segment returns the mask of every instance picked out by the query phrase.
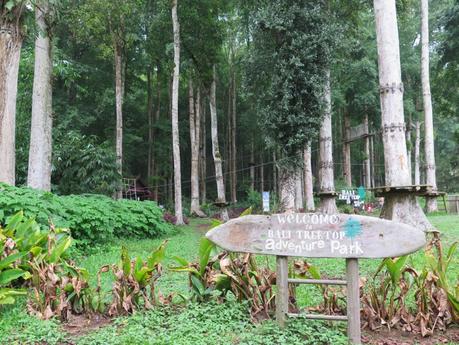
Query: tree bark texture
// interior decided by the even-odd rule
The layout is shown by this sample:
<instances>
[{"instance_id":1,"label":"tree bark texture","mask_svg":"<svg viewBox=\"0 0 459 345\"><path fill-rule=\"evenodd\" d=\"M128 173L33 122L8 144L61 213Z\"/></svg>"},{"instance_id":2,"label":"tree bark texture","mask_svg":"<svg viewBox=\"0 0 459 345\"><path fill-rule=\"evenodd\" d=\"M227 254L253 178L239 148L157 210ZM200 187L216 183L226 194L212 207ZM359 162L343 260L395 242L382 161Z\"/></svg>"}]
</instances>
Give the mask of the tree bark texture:
<instances>
[{"instance_id":1,"label":"tree bark texture","mask_svg":"<svg viewBox=\"0 0 459 345\"><path fill-rule=\"evenodd\" d=\"M171 106L172 112L172 137L173 155L174 177L174 202L175 208L176 224L184 224L182 209L182 198L181 175L180 146L179 141L178 109L179 86L180 68L180 27L177 14L177 0L172 0L172 7L173 34L174 38L174 66L172 88L172 102Z\"/></svg>"},{"instance_id":2,"label":"tree bark texture","mask_svg":"<svg viewBox=\"0 0 459 345\"><path fill-rule=\"evenodd\" d=\"M415 140L414 155L414 184L416 185L420 185L420 151L421 131L421 123L418 121L416 121L415 126L416 136Z\"/></svg>"},{"instance_id":3,"label":"tree bark texture","mask_svg":"<svg viewBox=\"0 0 459 345\"><path fill-rule=\"evenodd\" d=\"M432 106L430 84L429 57L429 8L428 0L421 0L421 75L423 98L425 138L424 145L426 168L426 184L432 186L433 191L437 191L436 176L436 169L434 147L433 116L432 111ZM433 212L438 209L436 198L427 196L426 199L426 212Z\"/></svg>"},{"instance_id":4,"label":"tree bark texture","mask_svg":"<svg viewBox=\"0 0 459 345\"><path fill-rule=\"evenodd\" d=\"M189 114L190 130L191 152L191 202L190 213L201 217L205 216L200 207L199 188L199 163L200 131L200 123L201 125L200 115L201 111L200 106L200 91L198 87L196 97L196 101L195 103L193 82L190 77L189 84Z\"/></svg>"},{"instance_id":5,"label":"tree bark texture","mask_svg":"<svg viewBox=\"0 0 459 345\"><path fill-rule=\"evenodd\" d=\"M231 140L231 154L230 169L231 191L231 199L233 203L237 203L237 153L236 136L237 122L236 118L237 114L236 110L237 100L236 79L235 74L233 69L232 76L232 93L231 91L232 99L231 124L230 130Z\"/></svg>"},{"instance_id":6,"label":"tree bark texture","mask_svg":"<svg viewBox=\"0 0 459 345\"><path fill-rule=\"evenodd\" d=\"M22 33L16 23L16 21L11 22L2 18L0 21L0 168L0 181L11 185L15 185L15 147L16 107L18 76L21 49L23 40ZM21 15L20 12L15 15Z\"/></svg>"},{"instance_id":7,"label":"tree bark texture","mask_svg":"<svg viewBox=\"0 0 459 345\"><path fill-rule=\"evenodd\" d=\"M52 45L50 32L51 28L48 25L50 14L50 5L48 1L38 1L35 11L35 19L38 30L38 32L35 42L35 59L33 88L31 130L29 154L27 185L32 188L48 191L51 191L52 145L52 53Z\"/></svg>"},{"instance_id":8,"label":"tree bark texture","mask_svg":"<svg viewBox=\"0 0 459 345\"><path fill-rule=\"evenodd\" d=\"M395 0L374 0L374 11L375 15L378 56L381 111L385 167L385 180L387 186L407 186L411 183L410 174L408 169L403 102L403 86L401 80L401 73L398 31ZM387 194L380 217L412 225L420 229L427 230L433 228L418 205L414 195L408 193L404 194Z\"/></svg>"},{"instance_id":9,"label":"tree bark texture","mask_svg":"<svg viewBox=\"0 0 459 345\"><path fill-rule=\"evenodd\" d=\"M206 132L206 107L200 109L202 109L201 122L201 139L200 144L201 142L200 149L200 167L199 171L200 175L200 191L201 203L204 204L207 202L206 192L206 188L207 166L206 162L207 156L206 158L207 148L206 141L207 137Z\"/></svg>"},{"instance_id":10,"label":"tree bark texture","mask_svg":"<svg viewBox=\"0 0 459 345\"><path fill-rule=\"evenodd\" d=\"M305 204L307 212L314 211L315 209L313 194L313 179L311 159L311 145L309 142L304 151L304 186Z\"/></svg>"},{"instance_id":11,"label":"tree bark texture","mask_svg":"<svg viewBox=\"0 0 459 345\"><path fill-rule=\"evenodd\" d=\"M369 128L368 115L365 115L364 122L366 129L367 136L364 138L365 154L364 166L365 178L364 183L365 181L365 187L367 190L371 188L371 175L370 154L370 143Z\"/></svg>"},{"instance_id":12,"label":"tree bark texture","mask_svg":"<svg viewBox=\"0 0 459 345\"><path fill-rule=\"evenodd\" d=\"M285 167L279 169L280 199L279 197L280 205L280 212L295 212L295 193L296 187L295 176L295 172L293 169L289 169Z\"/></svg>"},{"instance_id":13,"label":"tree bark texture","mask_svg":"<svg viewBox=\"0 0 459 345\"><path fill-rule=\"evenodd\" d=\"M302 177L303 173L302 169L298 168L295 175L295 208L298 212L304 209L303 188L303 184Z\"/></svg>"},{"instance_id":14,"label":"tree bark texture","mask_svg":"<svg viewBox=\"0 0 459 345\"><path fill-rule=\"evenodd\" d=\"M215 173L217 188L217 203L222 204L222 205L226 204L225 189L222 171L222 161L221 154L219 149L218 134L217 109L216 104L216 68L214 65L213 70L213 79L211 84L210 97L211 128L212 144L212 150L214 162L215 169ZM222 218L225 222L229 219L228 214L226 207L222 207Z\"/></svg>"},{"instance_id":15,"label":"tree bark texture","mask_svg":"<svg viewBox=\"0 0 459 345\"><path fill-rule=\"evenodd\" d=\"M255 188L255 159L254 148L254 144L253 137L251 141L250 154L250 178L251 190L254 190Z\"/></svg>"},{"instance_id":16,"label":"tree bark texture","mask_svg":"<svg viewBox=\"0 0 459 345\"><path fill-rule=\"evenodd\" d=\"M333 214L337 212L335 197L327 193L335 193L334 176L332 133L332 122L331 115L332 107L331 102L330 71L327 72L326 84L324 89L325 107L325 114L322 125L320 129L319 140L319 153L320 157L319 172L319 187L320 193L325 193L320 196L320 204L319 208L322 213Z\"/></svg>"},{"instance_id":17,"label":"tree bark texture","mask_svg":"<svg viewBox=\"0 0 459 345\"><path fill-rule=\"evenodd\" d=\"M347 109L345 109L343 119L344 144L343 145L343 175L345 182L348 187L352 187L352 181L351 158L351 153L350 132L350 120L349 113Z\"/></svg>"},{"instance_id":18,"label":"tree bark texture","mask_svg":"<svg viewBox=\"0 0 459 345\"><path fill-rule=\"evenodd\" d=\"M147 69L147 109L148 131L148 149L147 170L148 182L149 184L152 177L153 169L153 152L152 154L153 146L153 125L154 119L153 102L152 79L152 70L150 65Z\"/></svg>"}]
</instances>

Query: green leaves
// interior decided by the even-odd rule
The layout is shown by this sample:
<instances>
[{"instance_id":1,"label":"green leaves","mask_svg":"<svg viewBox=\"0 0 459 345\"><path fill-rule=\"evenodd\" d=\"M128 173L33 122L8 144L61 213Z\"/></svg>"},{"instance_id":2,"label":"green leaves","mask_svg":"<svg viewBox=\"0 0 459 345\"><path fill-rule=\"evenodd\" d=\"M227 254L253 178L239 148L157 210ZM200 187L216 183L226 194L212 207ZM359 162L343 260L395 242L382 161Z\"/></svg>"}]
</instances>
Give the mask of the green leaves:
<instances>
[{"instance_id":1,"label":"green leaves","mask_svg":"<svg viewBox=\"0 0 459 345\"><path fill-rule=\"evenodd\" d=\"M246 71L250 88L250 96L257 104L259 121L269 145L279 147L288 156L294 156L304 148L317 134L323 118L323 97L327 71L330 67L333 51L338 39L336 22L333 20L333 16L322 2L297 2L289 0L262 2L254 16L253 31L253 41ZM294 161L284 161L285 165L294 165Z\"/></svg>"},{"instance_id":2,"label":"green leaves","mask_svg":"<svg viewBox=\"0 0 459 345\"><path fill-rule=\"evenodd\" d=\"M394 258L396 259L388 258L384 259L383 261L391 278L392 283L396 286L398 286L401 277L404 271L405 266L404 268L406 262L408 258L408 256L402 256L404 257Z\"/></svg>"},{"instance_id":3,"label":"green leaves","mask_svg":"<svg viewBox=\"0 0 459 345\"><path fill-rule=\"evenodd\" d=\"M15 229L16 237L27 250L46 241L46 237L40 229L47 229L50 221L58 228L69 228L73 237L76 241L76 245L80 247L105 243L115 236L130 236L151 238L174 232L174 227L163 220L163 212L156 203L148 201L141 202L126 200L116 201L108 197L91 195L81 196L57 196L51 193L45 193L25 188L17 188L0 183L0 207L6 219L5 235L10 234L10 229Z\"/></svg>"},{"instance_id":4,"label":"green leaves","mask_svg":"<svg viewBox=\"0 0 459 345\"><path fill-rule=\"evenodd\" d=\"M15 303L15 298L13 297L24 295L28 294L27 293L26 291L18 289L6 288L0 288L0 305L13 304Z\"/></svg>"},{"instance_id":5,"label":"green leaves","mask_svg":"<svg viewBox=\"0 0 459 345\"><path fill-rule=\"evenodd\" d=\"M14 7L15 6L17 1L13 0L8 0L5 5L5 8L9 11L11 11Z\"/></svg>"},{"instance_id":6,"label":"green leaves","mask_svg":"<svg viewBox=\"0 0 459 345\"><path fill-rule=\"evenodd\" d=\"M1 272L0 273L0 286L2 285L4 286L17 279L24 276L27 272L21 269L8 269Z\"/></svg>"}]
</instances>

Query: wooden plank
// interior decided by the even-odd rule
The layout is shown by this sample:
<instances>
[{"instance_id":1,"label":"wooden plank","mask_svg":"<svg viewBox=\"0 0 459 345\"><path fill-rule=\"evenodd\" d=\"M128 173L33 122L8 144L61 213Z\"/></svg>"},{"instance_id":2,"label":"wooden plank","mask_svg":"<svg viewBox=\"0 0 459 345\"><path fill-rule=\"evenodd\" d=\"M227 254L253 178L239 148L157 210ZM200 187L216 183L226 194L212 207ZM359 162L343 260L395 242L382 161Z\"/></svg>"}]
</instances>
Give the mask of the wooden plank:
<instances>
[{"instance_id":1,"label":"wooden plank","mask_svg":"<svg viewBox=\"0 0 459 345\"><path fill-rule=\"evenodd\" d=\"M288 312L288 302L289 298L288 283L288 258L285 256L276 256L276 285L277 289L276 298L276 320L280 327L285 327L286 320L286 316Z\"/></svg>"},{"instance_id":2,"label":"wooden plank","mask_svg":"<svg viewBox=\"0 0 459 345\"><path fill-rule=\"evenodd\" d=\"M206 235L209 239L228 251L272 255L320 258L375 258L396 257L411 253L423 247L426 241L424 232L408 225L373 217L344 214L329 215L314 213L299 213L295 214L251 215L234 219L209 231Z\"/></svg>"},{"instance_id":3,"label":"wooden plank","mask_svg":"<svg viewBox=\"0 0 459 345\"><path fill-rule=\"evenodd\" d=\"M348 338L351 344L361 344L360 314L360 304L359 281L359 272L358 259L347 259L346 262L347 290L347 309L348 331Z\"/></svg>"},{"instance_id":4,"label":"wooden plank","mask_svg":"<svg viewBox=\"0 0 459 345\"><path fill-rule=\"evenodd\" d=\"M334 285L347 285L347 281L343 280L339 280L321 279L294 279L292 278L287 280L289 283L298 284L315 284Z\"/></svg>"},{"instance_id":5,"label":"wooden plank","mask_svg":"<svg viewBox=\"0 0 459 345\"><path fill-rule=\"evenodd\" d=\"M349 320L347 316L339 315L334 315L314 314L308 314L298 313L300 314L292 313L288 313L287 316L293 318L300 318L311 319L320 320L341 321L345 321Z\"/></svg>"}]
</instances>

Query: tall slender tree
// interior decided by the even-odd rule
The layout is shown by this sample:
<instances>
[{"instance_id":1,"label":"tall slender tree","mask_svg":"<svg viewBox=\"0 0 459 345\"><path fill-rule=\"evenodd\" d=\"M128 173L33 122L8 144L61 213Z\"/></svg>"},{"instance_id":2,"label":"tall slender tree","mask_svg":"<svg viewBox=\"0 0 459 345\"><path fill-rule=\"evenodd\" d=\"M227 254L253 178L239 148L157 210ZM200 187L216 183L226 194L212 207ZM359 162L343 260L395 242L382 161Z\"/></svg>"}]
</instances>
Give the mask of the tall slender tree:
<instances>
[{"instance_id":1,"label":"tall slender tree","mask_svg":"<svg viewBox=\"0 0 459 345\"><path fill-rule=\"evenodd\" d=\"M375 15L379 73L382 131L384 151L386 185L391 187L406 186L411 182L410 173L408 169L403 102L403 87L401 81L401 73L399 43L395 0L374 0L374 11ZM414 195L407 193L400 193L396 194L388 194L385 198L384 204L381 214L383 218L390 219L413 225L421 229L431 229L431 225L420 208Z\"/></svg>"},{"instance_id":2,"label":"tall slender tree","mask_svg":"<svg viewBox=\"0 0 459 345\"><path fill-rule=\"evenodd\" d=\"M225 206L226 202L225 189L222 168L222 156L219 148L218 133L217 111L216 98L216 68L214 65L213 70L213 77L210 89L210 94L209 98L210 100L211 126L212 148L215 170L215 175L217 187L217 203L222 206L222 217L225 222L229 219L227 210Z\"/></svg>"},{"instance_id":3,"label":"tall slender tree","mask_svg":"<svg viewBox=\"0 0 459 345\"><path fill-rule=\"evenodd\" d=\"M319 190L321 194L319 208L322 213L333 214L337 212L335 197L331 194L335 192L334 179L333 149L332 134L332 110L331 97L330 72L328 69L326 80L326 85L324 89L325 107L325 114L322 125L320 129L319 140L319 155L320 159L319 166Z\"/></svg>"},{"instance_id":4,"label":"tall slender tree","mask_svg":"<svg viewBox=\"0 0 459 345\"><path fill-rule=\"evenodd\" d=\"M16 152L15 147L16 138L15 134L16 128L16 105L18 77L21 49L24 35L23 30L23 17L26 10L26 1L1 1L0 4L0 168L0 181L11 185L15 185L15 156Z\"/></svg>"},{"instance_id":5,"label":"tall slender tree","mask_svg":"<svg viewBox=\"0 0 459 345\"><path fill-rule=\"evenodd\" d=\"M180 75L180 26L177 13L177 0L172 0L172 16L174 45L174 66L172 88L172 138L173 154L174 176L174 202L175 208L176 224L184 224L183 216L182 203L181 171L181 169L179 135L178 114L179 81Z\"/></svg>"},{"instance_id":6,"label":"tall slender tree","mask_svg":"<svg viewBox=\"0 0 459 345\"><path fill-rule=\"evenodd\" d=\"M53 10L52 5L49 0L38 0L35 5L35 18L37 30L37 36L35 42L35 62L32 103L32 115L28 170L27 185L32 188L48 191L51 191L52 153L52 125L53 121L52 108L52 76L53 72L52 35Z\"/></svg>"},{"instance_id":7,"label":"tall slender tree","mask_svg":"<svg viewBox=\"0 0 459 345\"><path fill-rule=\"evenodd\" d=\"M202 217L206 216L201 209L200 205L199 190L199 173L200 153L199 153L201 134L201 94L199 86L197 89L196 95L196 99L195 101L193 82L190 76L189 83L189 116L191 156L191 203L190 212L195 215Z\"/></svg>"},{"instance_id":8,"label":"tall slender tree","mask_svg":"<svg viewBox=\"0 0 459 345\"><path fill-rule=\"evenodd\" d=\"M424 113L424 131L425 135L424 146L426 166L426 184L431 186L435 193L437 189L434 140L433 123L432 104L430 86L429 55L429 4L428 0L421 0L421 75ZM437 210L437 203L436 198L427 196L426 199L426 212L432 212Z\"/></svg>"}]
</instances>

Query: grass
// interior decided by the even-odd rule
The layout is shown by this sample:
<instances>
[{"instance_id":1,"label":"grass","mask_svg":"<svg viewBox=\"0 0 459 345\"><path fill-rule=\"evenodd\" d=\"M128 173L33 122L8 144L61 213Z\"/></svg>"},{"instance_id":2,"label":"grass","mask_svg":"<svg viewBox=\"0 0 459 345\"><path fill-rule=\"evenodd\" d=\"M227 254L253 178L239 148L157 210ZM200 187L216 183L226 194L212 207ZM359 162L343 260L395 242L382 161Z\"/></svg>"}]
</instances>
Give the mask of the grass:
<instances>
[{"instance_id":1,"label":"grass","mask_svg":"<svg viewBox=\"0 0 459 345\"><path fill-rule=\"evenodd\" d=\"M84 345L107 344L337 344L345 344L344 323L329 324L294 319L285 330L279 329L274 322L264 322L259 325L253 325L250 321L246 306L232 302L221 304L190 304L186 306L165 307L127 317L118 318L110 325L81 337L70 339L57 321L42 321L26 314L25 301L21 301L16 307L4 309L0 315L0 344L80 344ZM78 264L88 269L92 278L91 284L95 284L95 277L100 266L116 263L119 259L121 245L127 246L131 257L139 256L144 258L165 239L137 240L126 239L101 247L77 258ZM209 221L193 220L189 226L180 227L178 233L168 238L167 255L164 266L173 264L173 256L177 255L190 260L196 259L199 240L204 232L200 225ZM445 245L459 239L459 216L436 215L429 217L430 221L442 231ZM186 295L188 291L188 283L186 274L166 271L160 279L159 288L163 294L174 292ZM344 277L344 259L316 259L311 261L328 277ZM321 301L320 292L313 286L298 288L297 297L301 305L312 305ZM361 276L371 276L379 264L380 260L361 260ZM419 252L410 256L411 263L418 268L423 265L423 253ZM459 275L459 260L456 255L455 261L451 266L451 278L456 280ZM109 272L102 276L102 286L106 291L110 288L113 278ZM273 259L259 256L258 261L274 263Z\"/></svg>"}]
</instances>

